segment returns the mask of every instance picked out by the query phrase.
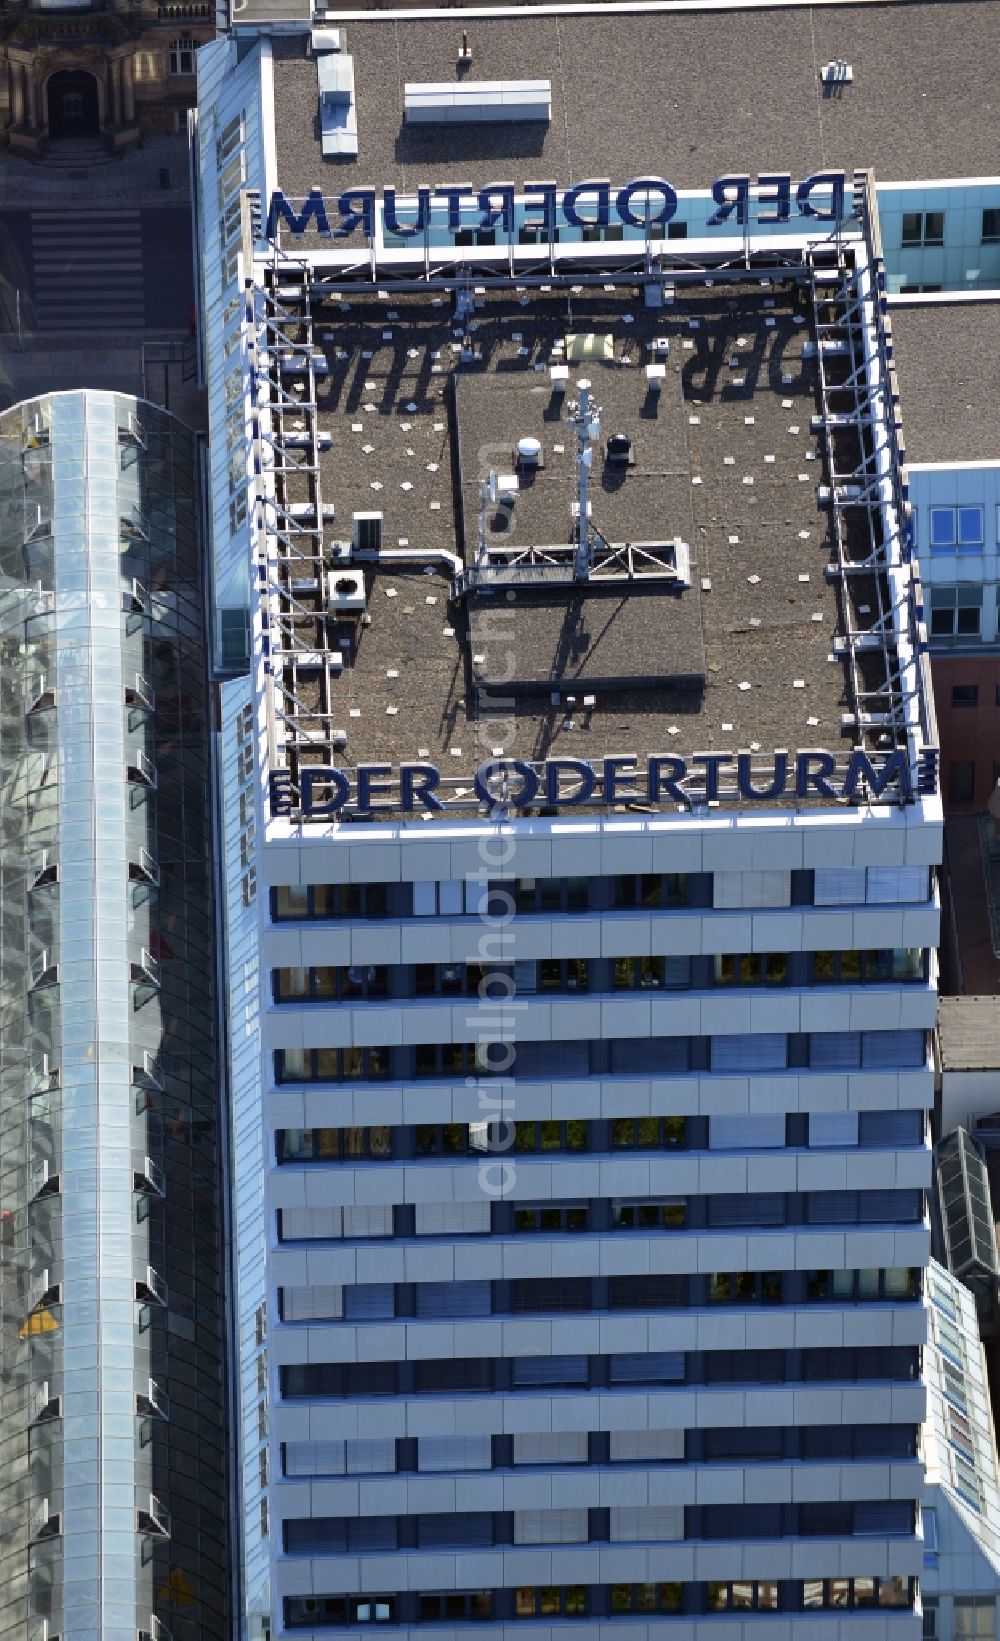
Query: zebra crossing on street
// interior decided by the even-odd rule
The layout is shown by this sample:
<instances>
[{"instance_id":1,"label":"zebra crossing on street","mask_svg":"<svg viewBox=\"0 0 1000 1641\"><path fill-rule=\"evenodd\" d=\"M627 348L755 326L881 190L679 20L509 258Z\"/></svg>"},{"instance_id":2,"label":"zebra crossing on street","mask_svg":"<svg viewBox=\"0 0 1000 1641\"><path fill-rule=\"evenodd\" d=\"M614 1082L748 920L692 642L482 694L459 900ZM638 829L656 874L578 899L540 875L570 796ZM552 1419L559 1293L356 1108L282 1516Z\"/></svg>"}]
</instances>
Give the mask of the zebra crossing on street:
<instances>
[{"instance_id":1,"label":"zebra crossing on street","mask_svg":"<svg viewBox=\"0 0 1000 1641\"><path fill-rule=\"evenodd\" d=\"M107 329L111 341L118 331L141 330L146 325L142 257L141 215L138 209L111 209L81 212L32 210L31 215L36 326L39 331L87 331Z\"/></svg>"}]
</instances>

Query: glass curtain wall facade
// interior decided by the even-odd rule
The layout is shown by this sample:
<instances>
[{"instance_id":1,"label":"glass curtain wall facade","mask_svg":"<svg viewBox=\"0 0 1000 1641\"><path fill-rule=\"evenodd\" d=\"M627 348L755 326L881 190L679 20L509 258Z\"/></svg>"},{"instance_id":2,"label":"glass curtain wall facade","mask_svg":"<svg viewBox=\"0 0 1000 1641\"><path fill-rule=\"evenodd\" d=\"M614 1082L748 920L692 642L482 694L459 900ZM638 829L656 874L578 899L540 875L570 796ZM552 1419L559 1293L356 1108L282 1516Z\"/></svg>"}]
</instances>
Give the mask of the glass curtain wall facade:
<instances>
[{"instance_id":1,"label":"glass curtain wall facade","mask_svg":"<svg viewBox=\"0 0 1000 1641\"><path fill-rule=\"evenodd\" d=\"M0 417L0 1152L2 1351L0 1358L0 1638L56 1641L220 1638L227 1627L222 1271L208 818L206 682L193 435L170 415L128 397L83 391L28 402Z\"/></svg>"}]
</instances>

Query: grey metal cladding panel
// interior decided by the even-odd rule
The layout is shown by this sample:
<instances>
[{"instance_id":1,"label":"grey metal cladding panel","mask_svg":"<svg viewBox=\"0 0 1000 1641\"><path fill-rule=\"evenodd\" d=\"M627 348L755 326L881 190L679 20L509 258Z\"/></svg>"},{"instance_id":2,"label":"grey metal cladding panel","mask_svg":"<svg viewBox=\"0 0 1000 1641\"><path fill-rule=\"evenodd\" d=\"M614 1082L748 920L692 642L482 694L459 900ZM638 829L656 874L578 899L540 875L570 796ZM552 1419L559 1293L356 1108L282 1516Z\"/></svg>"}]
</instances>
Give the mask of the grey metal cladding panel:
<instances>
[{"instance_id":1,"label":"grey metal cladding panel","mask_svg":"<svg viewBox=\"0 0 1000 1641\"><path fill-rule=\"evenodd\" d=\"M329 99L339 103L354 102L354 69L353 58L349 55L329 52L318 56L316 60L318 82L321 101Z\"/></svg>"},{"instance_id":2,"label":"grey metal cladding panel","mask_svg":"<svg viewBox=\"0 0 1000 1641\"><path fill-rule=\"evenodd\" d=\"M502 100L502 117L506 119L527 120L543 120L547 122L551 116L549 99L529 90L519 90L514 92L505 93Z\"/></svg>"},{"instance_id":3,"label":"grey metal cladding panel","mask_svg":"<svg viewBox=\"0 0 1000 1641\"><path fill-rule=\"evenodd\" d=\"M413 98L424 96L432 96L445 93L453 94L456 89L455 82L404 82L404 102L408 103Z\"/></svg>"},{"instance_id":4,"label":"grey metal cladding panel","mask_svg":"<svg viewBox=\"0 0 1000 1641\"><path fill-rule=\"evenodd\" d=\"M341 129L329 132L322 132L322 152L325 158L347 158L356 157L358 153L358 140L356 130Z\"/></svg>"},{"instance_id":5,"label":"grey metal cladding panel","mask_svg":"<svg viewBox=\"0 0 1000 1641\"><path fill-rule=\"evenodd\" d=\"M547 98L551 97L551 82L547 79L516 79L493 81L470 81L460 85L453 82L404 82L404 99L406 103L423 97L435 98L443 95L454 96L469 96L527 90Z\"/></svg>"}]
</instances>

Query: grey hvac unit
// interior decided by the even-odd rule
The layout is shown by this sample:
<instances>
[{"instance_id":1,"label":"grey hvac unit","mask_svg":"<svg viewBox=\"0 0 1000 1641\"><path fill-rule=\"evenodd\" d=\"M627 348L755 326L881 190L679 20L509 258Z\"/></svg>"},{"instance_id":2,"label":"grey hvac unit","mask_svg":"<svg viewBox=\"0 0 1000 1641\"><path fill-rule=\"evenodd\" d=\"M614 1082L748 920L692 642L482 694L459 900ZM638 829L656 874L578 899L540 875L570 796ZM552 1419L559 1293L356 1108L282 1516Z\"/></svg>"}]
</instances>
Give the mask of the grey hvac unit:
<instances>
[{"instance_id":1,"label":"grey hvac unit","mask_svg":"<svg viewBox=\"0 0 1000 1641\"><path fill-rule=\"evenodd\" d=\"M404 89L404 119L407 124L502 123L531 121L548 123L551 118L551 82L547 80L480 81L433 83L406 83Z\"/></svg>"},{"instance_id":2,"label":"grey hvac unit","mask_svg":"<svg viewBox=\"0 0 1000 1641\"><path fill-rule=\"evenodd\" d=\"M319 111L323 157L340 158L356 157L358 153L357 121L353 56L335 51L326 51L316 56L319 93Z\"/></svg>"}]
</instances>

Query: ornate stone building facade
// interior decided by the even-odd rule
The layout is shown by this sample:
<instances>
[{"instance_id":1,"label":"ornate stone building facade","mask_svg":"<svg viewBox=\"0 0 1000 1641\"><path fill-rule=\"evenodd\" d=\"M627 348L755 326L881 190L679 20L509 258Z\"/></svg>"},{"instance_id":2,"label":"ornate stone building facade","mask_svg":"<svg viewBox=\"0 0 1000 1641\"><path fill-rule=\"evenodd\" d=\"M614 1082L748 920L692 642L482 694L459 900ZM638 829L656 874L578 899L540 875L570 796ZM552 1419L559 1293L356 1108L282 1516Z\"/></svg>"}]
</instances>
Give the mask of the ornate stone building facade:
<instances>
[{"instance_id":1,"label":"ornate stone building facade","mask_svg":"<svg viewBox=\"0 0 1000 1641\"><path fill-rule=\"evenodd\" d=\"M198 46L214 36L215 9L210 0L158 4L148 0L7 0L0 0L0 122L10 148L31 155L42 156L52 141L69 137L102 138L113 150L128 147L146 135L178 129L195 97L195 56Z\"/></svg>"}]
</instances>

